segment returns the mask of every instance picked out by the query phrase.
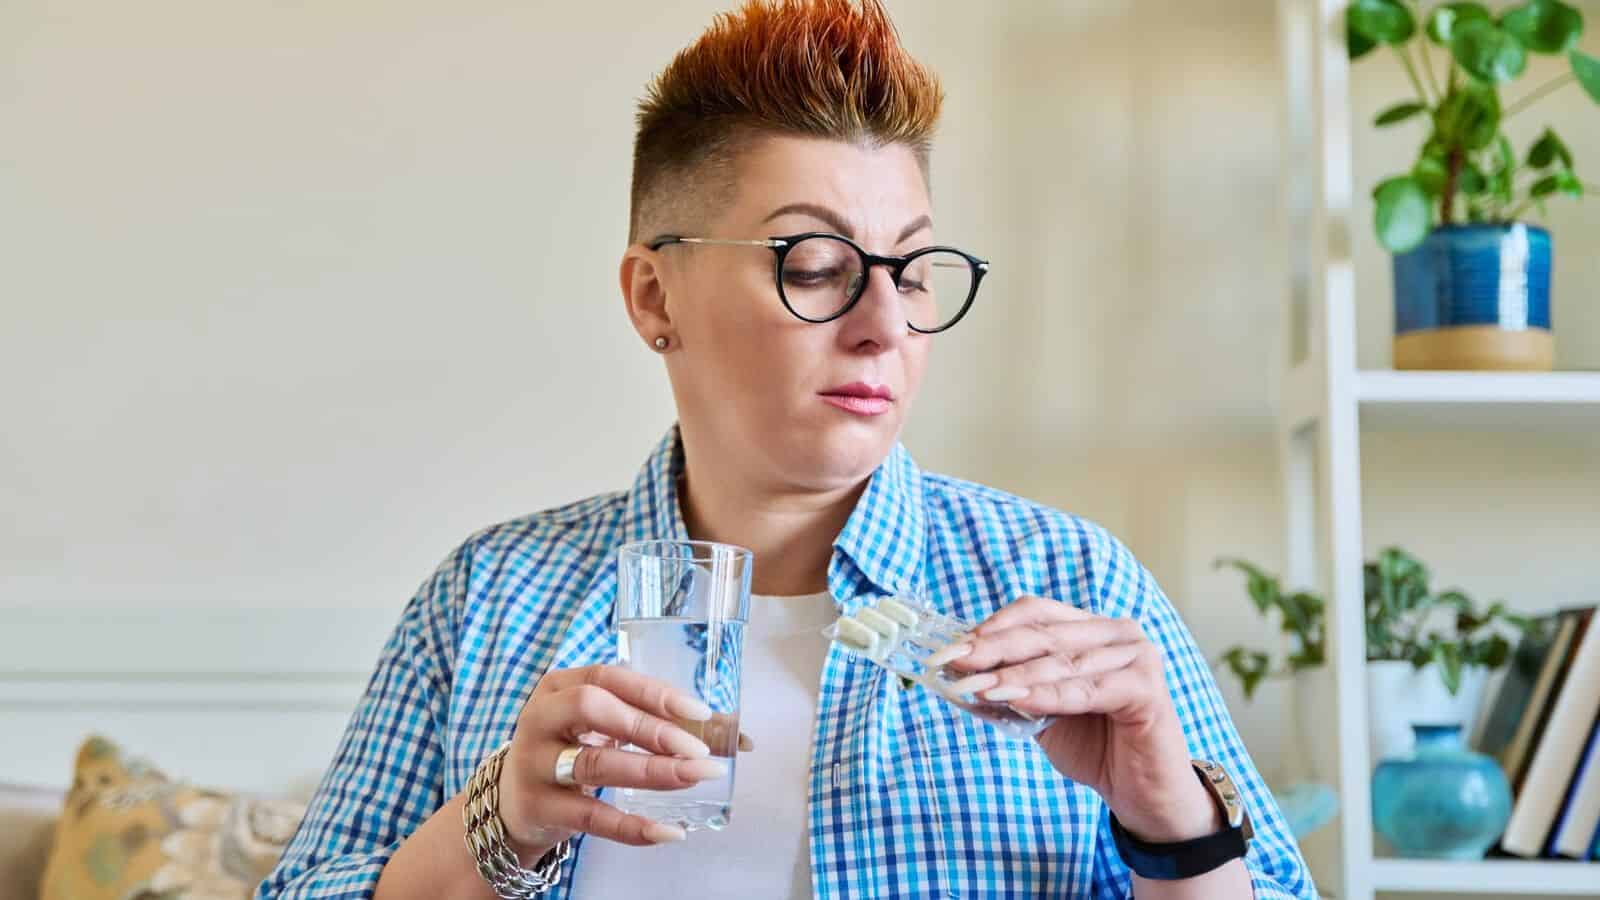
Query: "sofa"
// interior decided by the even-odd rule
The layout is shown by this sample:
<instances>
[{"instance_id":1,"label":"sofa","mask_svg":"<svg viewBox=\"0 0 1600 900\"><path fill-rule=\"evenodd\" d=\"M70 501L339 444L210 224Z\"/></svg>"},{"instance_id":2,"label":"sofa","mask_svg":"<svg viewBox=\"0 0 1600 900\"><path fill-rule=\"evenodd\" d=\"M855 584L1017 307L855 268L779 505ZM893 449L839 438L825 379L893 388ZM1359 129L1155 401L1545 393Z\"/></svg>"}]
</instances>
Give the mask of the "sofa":
<instances>
[{"instance_id":1,"label":"sofa","mask_svg":"<svg viewBox=\"0 0 1600 900\"><path fill-rule=\"evenodd\" d=\"M60 812L64 792L60 790L0 783L0 900L37 900L40 880L45 867L55 822Z\"/></svg>"},{"instance_id":2,"label":"sofa","mask_svg":"<svg viewBox=\"0 0 1600 900\"><path fill-rule=\"evenodd\" d=\"M178 895L246 897L272 868L306 810L303 801L205 790L170 780L152 770L121 770L122 757L105 754L111 743L93 739L84 753L99 768L86 775L81 753L77 782L93 784L104 778L110 786L90 791L73 810L73 827L59 836L57 827L66 797L64 790L0 782L0 900L37 900L54 842L64 841L68 865L54 873L55 889L73 897L124 897L147 890L164 895L176 889ZM106 834L121 836L123 851L111 862L97 851ZM126 844L130 834L138 834L137 844Z\"/></svg>"}]
</instances>

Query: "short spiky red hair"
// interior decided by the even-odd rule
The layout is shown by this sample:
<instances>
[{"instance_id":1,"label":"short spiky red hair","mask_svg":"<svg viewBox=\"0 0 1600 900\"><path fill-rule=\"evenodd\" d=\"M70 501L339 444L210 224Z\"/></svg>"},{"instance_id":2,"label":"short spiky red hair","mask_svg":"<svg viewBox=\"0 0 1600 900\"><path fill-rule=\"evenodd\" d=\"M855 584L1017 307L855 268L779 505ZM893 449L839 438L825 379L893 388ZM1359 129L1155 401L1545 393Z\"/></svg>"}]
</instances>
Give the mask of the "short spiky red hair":
<instances>
[{"instance_id":1,"label":"short spiky red hair","mask_svg":"<svg viewBox=\"0 0 1600 900\"><path fill-rule=\"evenodd\" d=\"M720 14L701 39L682 51L652 83L639 108L631 195L630 240L648 239L644 231L658 227L685 228L694 223L664 221L682 215L685 198L702 208L716 184L729 184L731 179L697 177L716 167L731 164L739 138L772 133L911 146L926 173L928 156L943 97L936 75L907 54L880 0L749 0L736 12Z\"/></svg>"}]
</instances>

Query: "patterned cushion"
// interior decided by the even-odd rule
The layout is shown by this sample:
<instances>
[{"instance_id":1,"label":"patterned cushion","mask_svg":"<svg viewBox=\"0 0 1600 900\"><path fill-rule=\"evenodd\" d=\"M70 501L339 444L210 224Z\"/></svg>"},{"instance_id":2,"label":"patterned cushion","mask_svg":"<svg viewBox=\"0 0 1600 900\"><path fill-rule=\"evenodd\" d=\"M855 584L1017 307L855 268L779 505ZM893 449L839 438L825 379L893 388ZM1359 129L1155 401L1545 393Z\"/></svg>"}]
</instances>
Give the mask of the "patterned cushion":
<instances>
[{"instance_id":1,"label":"patterned cushion","mask_svg":"<svg viewBox=\"0 0 1600 900\"><path fill-rule=\"evenodd\" d=\"M128 757L113 743L98 736L88 738L78 750L73 783L56 826L54 843L43 880L41 900L246 900L280 855L305 811L302 804L227 794L172 780L144 761Z\"/></svg>"}]
</instances>

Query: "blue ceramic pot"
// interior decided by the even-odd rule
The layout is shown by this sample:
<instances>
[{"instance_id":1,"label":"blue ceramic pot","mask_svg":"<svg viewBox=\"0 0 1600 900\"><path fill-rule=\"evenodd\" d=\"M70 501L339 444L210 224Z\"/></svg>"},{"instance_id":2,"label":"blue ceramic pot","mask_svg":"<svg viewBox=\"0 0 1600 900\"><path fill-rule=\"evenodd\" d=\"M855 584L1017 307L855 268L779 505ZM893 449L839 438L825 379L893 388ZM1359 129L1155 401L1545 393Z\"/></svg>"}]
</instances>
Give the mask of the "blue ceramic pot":
<instances>
[{"instance_id":1,"label":"blue ceramic pot","mask_svg":"<svg viewBox=\"0 0 1600 900\"><path fill-rule=\"evenodd\" d=\"M1517 223L1454 225L1436 228L1419 248L1393 258L1395 302L1395 364L1398 369L1549 369L1553 356L1550 304L1551 238L1547 230L1537 226Z\"/></svg>"},{"instance_id":2,"label":"blue ceramic pot","mask_svg":"<svg viewBox=\"0 0 1600 900\"><path fill-rule=\"evenodd\" d=\"M1371 785L1374 827L1402 856L1459 860L1480 859L1502 834L1511 814L1511 792L1501 768L1492 758L1463 748L1460 724L1443 725L1413 725L1416 747L1409 756L1387 759L1375 770Z\"/></svg>"}]
</instances>

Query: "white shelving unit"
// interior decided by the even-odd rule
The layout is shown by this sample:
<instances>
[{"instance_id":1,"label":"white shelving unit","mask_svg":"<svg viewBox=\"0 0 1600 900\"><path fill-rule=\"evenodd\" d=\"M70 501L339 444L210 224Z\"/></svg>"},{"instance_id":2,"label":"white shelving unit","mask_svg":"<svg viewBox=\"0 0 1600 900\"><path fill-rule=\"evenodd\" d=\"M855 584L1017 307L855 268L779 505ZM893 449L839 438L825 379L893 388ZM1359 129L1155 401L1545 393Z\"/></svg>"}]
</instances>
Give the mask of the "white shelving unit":
<instances>
[{"instance_id":1,"label":"white shelving unit","mask_svg":"<svg viewBox=\"0 0 1600 900\"><path fill-rule=\"evenodd\" d=\"M1485 894L1498 897L1513 896L1521 894L1595 896L1600 890L1595 865L1575 862L1490 861L1476 862L1441 862L1412 860L1378 859L1372 863L1372 885L1377 890L1400 892L1441 892Z\"/></svg>"},{"instance_id":2,"label":"white shelving unit","mask_svg":"<svg viewBox=\"0 0 1600 900\"><path fill-rule=\"evenodd\" d=\"M1319 584L1330 599L1328 641L1336 703L1337 783L1340 801L1336 892L1340 900L1371 900L1377 892L1600 896L1600 864L1552 861L1439 862L1376 857L1371 819L1364 632L1361 448L1362 432L1383 429L1494 429L1521 432L1600 428L1600 373L1432 373L1358 370L1356 360L1355 280L1351 252L1352 240L1367 239L1368 223L1352 221L1354 184L1348 60L1344 43L1344 0L1279 0L1280 47L1288 95L1286 176L1291 263L1288 363L1281 383L1279 437L1287 510L1287 578L1294 584Z\"/></svg>"}]
</instances>

